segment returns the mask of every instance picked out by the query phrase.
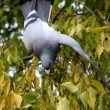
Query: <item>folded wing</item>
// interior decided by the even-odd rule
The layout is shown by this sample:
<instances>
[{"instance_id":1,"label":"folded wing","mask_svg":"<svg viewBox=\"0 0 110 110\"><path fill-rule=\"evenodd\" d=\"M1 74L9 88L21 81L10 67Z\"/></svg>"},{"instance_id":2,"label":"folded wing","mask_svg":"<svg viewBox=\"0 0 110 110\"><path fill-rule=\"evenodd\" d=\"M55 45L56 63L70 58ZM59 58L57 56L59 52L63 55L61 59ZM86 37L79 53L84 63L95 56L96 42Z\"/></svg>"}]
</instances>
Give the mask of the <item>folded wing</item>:
<instances>
[{"instance_id":1,"label":"folded wing","mask_svg":"<svg viewBox=\"0 0 110 110\"><path fill-rule=\"evenodd\" d=\"M48 22L50 17L51 10L54 0L36 0L35 9L37 12L41 20L46 21L44 22ZM31 7L32 9L31 4L31 0L20 0L21 9L24 16L26 19L26 16L29 14Z\"/></svg>"}]
</instances>

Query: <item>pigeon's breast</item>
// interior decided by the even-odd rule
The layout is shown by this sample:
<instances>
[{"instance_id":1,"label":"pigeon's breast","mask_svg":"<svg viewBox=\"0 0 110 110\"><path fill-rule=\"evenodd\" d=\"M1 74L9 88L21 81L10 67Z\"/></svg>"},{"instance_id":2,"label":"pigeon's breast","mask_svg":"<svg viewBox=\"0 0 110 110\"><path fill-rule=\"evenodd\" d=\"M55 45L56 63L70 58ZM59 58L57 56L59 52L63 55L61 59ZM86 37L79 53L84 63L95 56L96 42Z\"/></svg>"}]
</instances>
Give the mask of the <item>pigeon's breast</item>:
<instances>
[{"instance_id":1,"label":"pigeon's breast","mask_svg":"<svg viewBox=\"0 0 110 110\"><path fill-rule=\"evenodd\" d=\"M53 53L57 52L57 51L59 48L59 46L53 37L52 32L53 29L48 26L48 25L43 22L38 18L36 22L32 23L30 26L26 28L25 32L25 36L24 37L25 41L24 41L28 48L29 47L30 47L32 51L33 51L35 55L39 57L44 48L52 50Z\"/></svg>"},{"instance_id":2,"label":"pigeon's breast","mask_svg":"<svg viewBox=\"0 0 110 110\"><path fill-rule=\"evenodd\" d=\"M50 41L47 40L47 41L43 39L41 40L40 40L34 43L33 48L34 50L33 51L35 55L39 57L44 49L47 49L52 51L54 55L56 53L57 53L59 49L59 45Z\"/></svg>"}]
</instances>

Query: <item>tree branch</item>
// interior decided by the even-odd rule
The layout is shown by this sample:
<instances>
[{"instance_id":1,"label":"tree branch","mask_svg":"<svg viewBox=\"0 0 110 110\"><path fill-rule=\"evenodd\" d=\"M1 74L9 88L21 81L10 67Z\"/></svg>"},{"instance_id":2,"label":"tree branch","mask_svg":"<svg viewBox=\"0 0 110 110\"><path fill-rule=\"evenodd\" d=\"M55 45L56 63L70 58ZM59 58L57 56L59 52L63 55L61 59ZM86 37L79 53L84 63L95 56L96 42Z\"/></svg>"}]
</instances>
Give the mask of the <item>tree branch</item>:
<instances>
[{"instance_id":1,"label":"tree branch","mask_svg":"<svg viewBox=\"0 0 110 110\"><path fill-rule=\"evenodd\" d=\"M62 9L61 7L61 11L60 9L54 17L52 21L53 24L57 19L60 14L66 7L65 5Z\"/></svg>"}]
</instances>

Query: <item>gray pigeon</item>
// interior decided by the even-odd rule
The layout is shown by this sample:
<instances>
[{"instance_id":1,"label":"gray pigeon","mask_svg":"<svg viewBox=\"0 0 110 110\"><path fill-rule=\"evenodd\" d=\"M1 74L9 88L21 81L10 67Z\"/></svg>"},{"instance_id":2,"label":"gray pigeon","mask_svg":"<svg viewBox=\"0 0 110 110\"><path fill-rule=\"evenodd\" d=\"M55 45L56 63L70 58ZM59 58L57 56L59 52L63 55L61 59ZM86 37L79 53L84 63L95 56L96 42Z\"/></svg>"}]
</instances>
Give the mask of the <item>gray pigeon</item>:
<instances>
[{"instance_id":1,"label":"gray pigeon","mask_svg":"<svg viewBox=\"0 0 110 110\"><path fill-rule=\"evenodd\" d=\"M57 54L59 50L59 46L62 44L67 45L71 47L80 55L92 65L95 69L97 73L101 79L106 85L109 89L110 89L110 88L104 78L101 74L98 68L92 61L89 57L82 49L76 40L75 40L71 37L67 35L62 34L54 30L48 24L49 19L52 5L54 0L22 0L20 1L21 7L21 9L25 18L24 25L24 40L23 40L25 45L28 50L32 52L41 60L42 66L46 69L51 69L54 62L56 58Z\"/></svg>"}]
</instances>

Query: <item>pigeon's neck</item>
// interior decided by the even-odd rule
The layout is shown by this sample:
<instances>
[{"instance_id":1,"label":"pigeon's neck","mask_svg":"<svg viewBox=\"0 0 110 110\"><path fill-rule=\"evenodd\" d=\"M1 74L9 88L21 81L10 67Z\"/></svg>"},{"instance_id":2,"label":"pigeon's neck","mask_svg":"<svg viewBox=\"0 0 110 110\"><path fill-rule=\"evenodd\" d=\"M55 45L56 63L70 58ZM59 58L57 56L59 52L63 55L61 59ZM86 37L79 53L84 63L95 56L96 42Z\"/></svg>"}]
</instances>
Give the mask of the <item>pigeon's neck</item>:
<instances>
[{"instance_id":1,"label":"pigeon's neck","mask_svg":"<svg viewBox=\"0 0 110 110\"><path fill-rule=\"evenodd\" d=\"M45 56L47 58L54 60L55 59L54 56L55 53L51 50L53 49L48 48L44 48L41 53L40 57Z\"/></svg>"},{"instance_id":2,"label":"pigeon's neck","mask_svg":"<svg viewBox=\"0 0 110 110\"><path fill-rule=\"evenodd\" d=\"M42 54L46 54L52 56L52 52L53 53L51 49L45 48L44 48L41 54L42 56Z\"/></svg>"},{"instance_id":3,"label":"pigeon's neck","mask_svg":"<svg viewBox=\"0 0 110 110\"><path fill-rule=\"evenodd\" d=\"M49 68L50 70L54 62L53 54L51 50L46 48L44 49L43 50L40 56L40 59L43 67L48 70Z\"/></svg>"}]
</instances>

